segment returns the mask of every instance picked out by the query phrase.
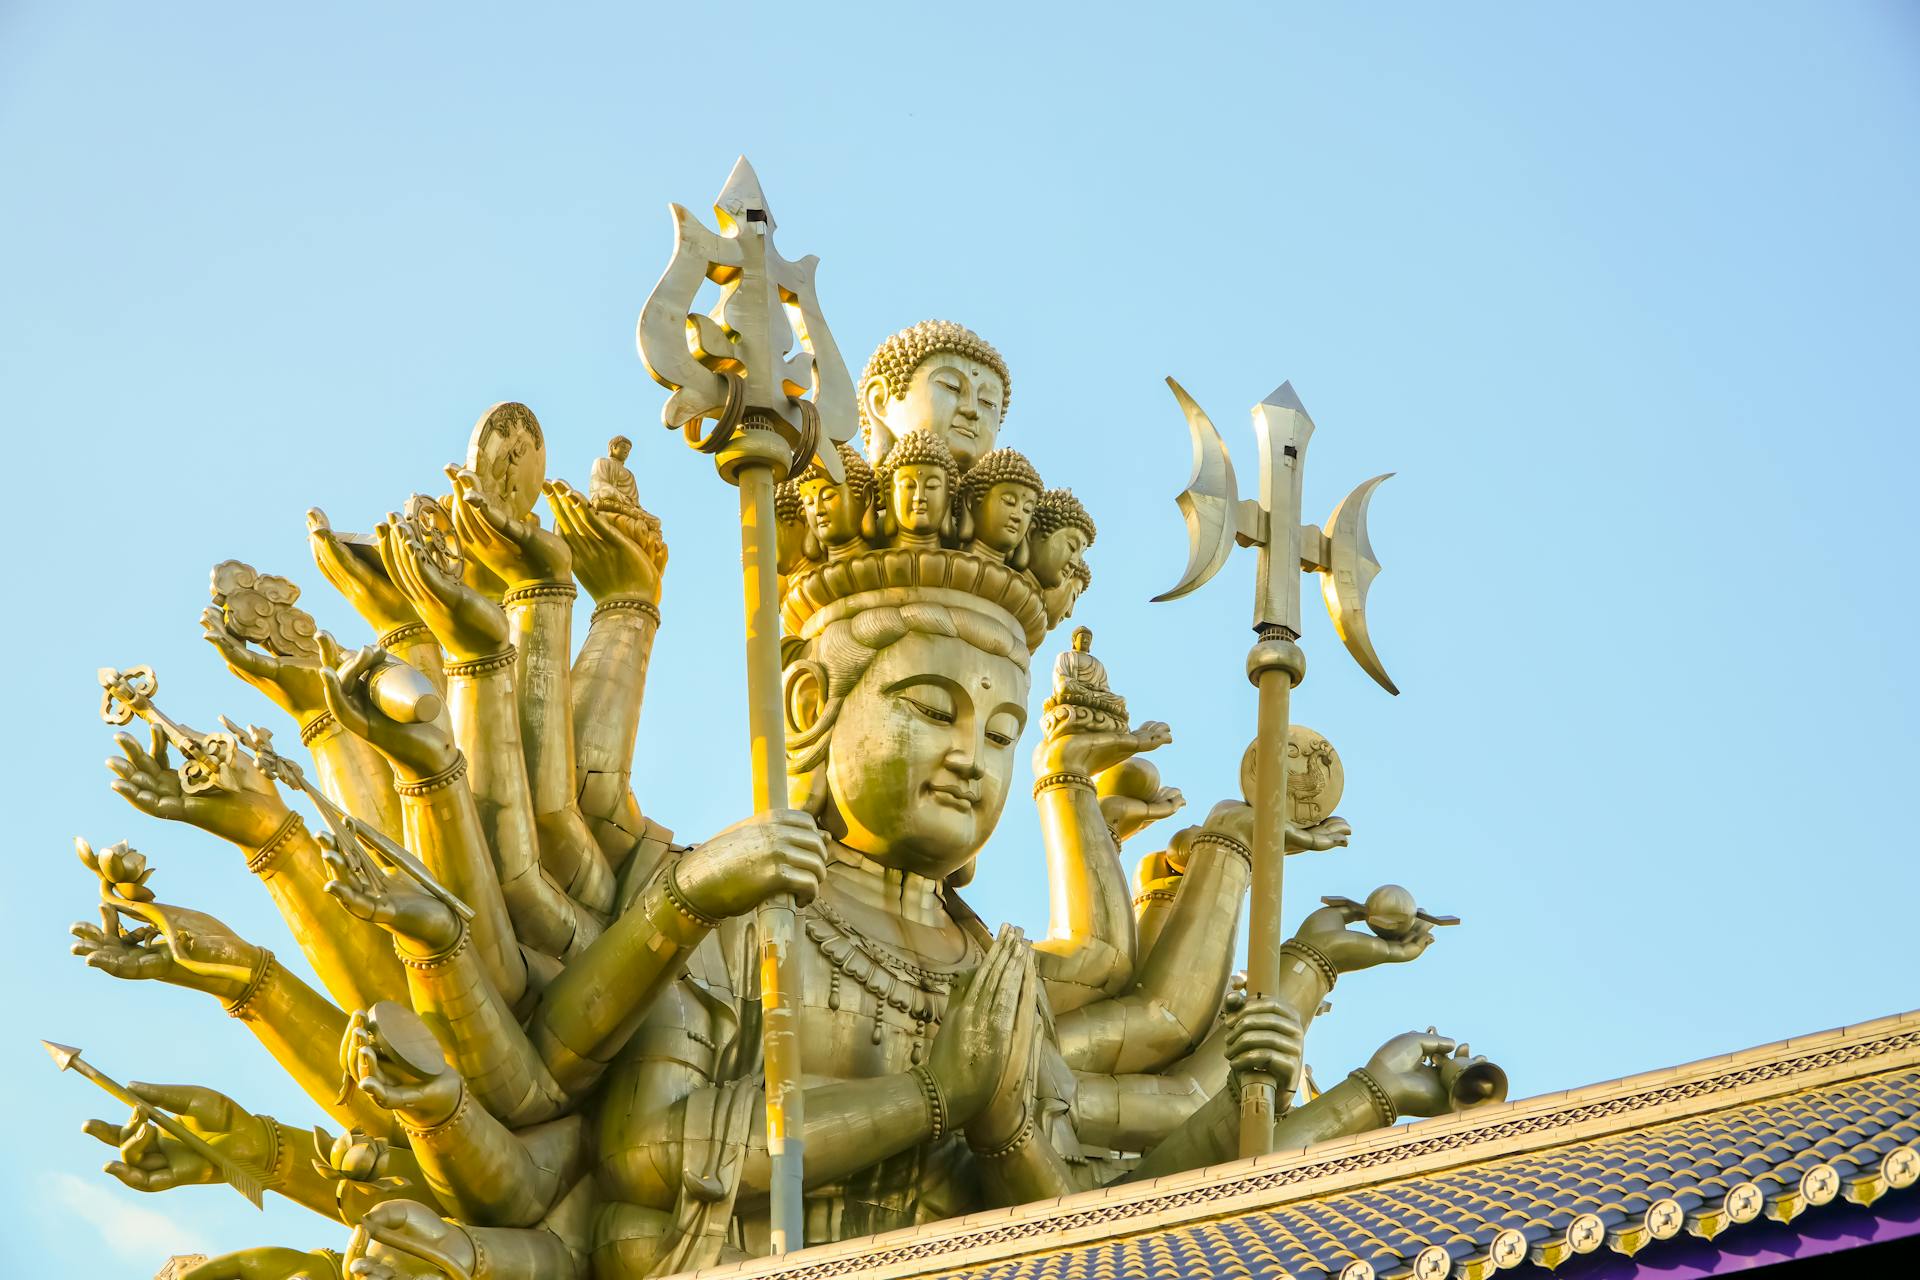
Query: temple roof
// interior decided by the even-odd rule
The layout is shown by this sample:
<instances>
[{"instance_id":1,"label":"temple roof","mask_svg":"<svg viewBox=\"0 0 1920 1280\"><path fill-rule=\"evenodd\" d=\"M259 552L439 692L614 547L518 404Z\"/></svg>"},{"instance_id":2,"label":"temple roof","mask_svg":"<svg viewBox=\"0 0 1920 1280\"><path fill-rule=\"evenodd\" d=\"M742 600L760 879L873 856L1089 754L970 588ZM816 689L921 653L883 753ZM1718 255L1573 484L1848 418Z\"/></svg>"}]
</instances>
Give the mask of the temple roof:
<instances>
[{"instance_id":1,"label":"temple roof","mask_svg":"<svg viewBox=\"0 0 1920 1280\"><path fill-rule=\"evenodd\" d=\"M1605 1249L1622 1256L1750 1232L1898 1194L1904 1214L1920 1174L1920 1010L1654 1072L1150 1181L699 1272L701 1276L857 1277L861 1280L966 1276L992 1280L1080 1280L1199 1275L1342 1280L1476 1278L1530 1261L1548 1267Z\"/></svg>"}]
</instances>

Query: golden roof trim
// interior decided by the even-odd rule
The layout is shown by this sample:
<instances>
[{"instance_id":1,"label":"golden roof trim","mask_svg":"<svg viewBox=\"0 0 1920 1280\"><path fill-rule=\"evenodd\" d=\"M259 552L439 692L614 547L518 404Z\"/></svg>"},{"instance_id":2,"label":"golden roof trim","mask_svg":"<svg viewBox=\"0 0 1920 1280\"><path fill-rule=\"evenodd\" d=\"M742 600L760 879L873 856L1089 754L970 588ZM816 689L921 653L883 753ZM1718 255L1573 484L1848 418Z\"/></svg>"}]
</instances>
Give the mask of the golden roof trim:
<instances>
[{"instance_id":1,"label":"golden roof trim","mask_svg":"<svg viewBox=\"0 0 1920 1280\"><path fill-rule=\"evenodd\" d=\"M1920 1065L1920 1009L1649 1072L1455 1115L1401 1125L1308 1148L951 1220L693 1273L702 1277L774 1276L890 1280L972 1267L1229 1216L1241 1210L1273 1207L1641 1128Z\"/></svg>"}]
</instances>

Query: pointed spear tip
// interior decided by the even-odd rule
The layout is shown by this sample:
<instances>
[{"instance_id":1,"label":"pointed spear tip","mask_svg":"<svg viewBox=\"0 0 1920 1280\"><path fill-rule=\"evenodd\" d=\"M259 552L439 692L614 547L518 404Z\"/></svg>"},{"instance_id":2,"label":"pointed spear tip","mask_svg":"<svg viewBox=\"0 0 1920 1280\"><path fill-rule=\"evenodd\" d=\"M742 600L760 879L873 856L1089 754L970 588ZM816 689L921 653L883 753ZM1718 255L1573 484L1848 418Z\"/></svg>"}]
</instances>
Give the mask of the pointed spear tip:
<instances>
[{"instance_id":1,"label":"pointed spear tip","mask_svg":"<svg viewBox=\"0 0 1920 1280\"><path fill-rule=\"evenodd\" d=\"M715 210L739 222L752 221L764 222L770 230L774 227L775 222L757 175L745 155L740 155L715 201Z\"/></svg>"},{"instance_id":2,"label":"pointed spear tip","mask_svg":"<svg viewBox=\"0 0 1920 1280\"><path fill-rule=\"evenodd\" d=\"M79 1058L81 1050L75 1047L64 1045L42 1039L42 1044L61 1071L67 1070L75 1060Z\"/></svg>"},{"instance_id":3,"label":"pointed spear tip","mask_svg":"<svg viewBox=\"0 0 1920 1280\"><path fill-rule=\"evenodd\" d=\"M1289 381L1286 381L1265 397L1261 403L1305 414L1306 411Z\"/></svg>"}]
</instances>

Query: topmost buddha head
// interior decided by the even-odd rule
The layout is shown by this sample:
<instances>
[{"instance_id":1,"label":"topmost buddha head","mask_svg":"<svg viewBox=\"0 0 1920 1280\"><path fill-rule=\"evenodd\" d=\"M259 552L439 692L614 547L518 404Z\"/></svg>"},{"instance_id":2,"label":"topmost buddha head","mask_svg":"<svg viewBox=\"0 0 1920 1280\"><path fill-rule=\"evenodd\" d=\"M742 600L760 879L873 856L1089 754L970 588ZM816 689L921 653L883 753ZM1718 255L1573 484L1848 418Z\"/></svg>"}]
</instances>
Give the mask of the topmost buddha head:
<instances>
[{"instance_id":1,"label":"topmost buddha head","mask_svg":"<svg viewBox=\"0 0 1920 1280\"><path fill-rule=\"evenodd\" d=\"M945 441L962 473L993 447L1010 398L1010 382L1006 364L998 352L970 329L948 321L929 319L886 338L866 363L859 386L860 415L869 460L878 465L897 439L915 430L926 430Z\"/></svg>"}]
</instances>

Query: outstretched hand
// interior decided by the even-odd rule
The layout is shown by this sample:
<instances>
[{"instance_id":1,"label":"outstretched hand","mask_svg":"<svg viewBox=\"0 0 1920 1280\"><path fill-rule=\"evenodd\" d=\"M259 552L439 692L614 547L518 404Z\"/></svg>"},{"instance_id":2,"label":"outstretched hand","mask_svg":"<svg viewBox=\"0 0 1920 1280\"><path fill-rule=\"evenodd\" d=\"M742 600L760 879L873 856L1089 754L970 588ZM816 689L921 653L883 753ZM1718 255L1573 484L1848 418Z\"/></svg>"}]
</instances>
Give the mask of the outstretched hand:
<instances>
[{"instance_id":1,"label":"outstretched hand","mask_svg":"<svg viewBox=\"0 0 1920 1280\"><path fill-rule=\"evenodd\" d=\"M647 546L622 529L613 517L593 507L588 499L563 481L549 481L544 488L556 529L571 550L574 571L593 599L602 600L615 596L635 596L657 605L660 599L663 566Z\"/></svg>"},{"instance_id":2,"label":"outstretched hand","mask_svg":"<svg viewBox=\"0 0 1920 1280\"><path fill-rule=\"evenodd\" d=\"M377 544L345 542L332 531L325 513L316 507L307 512L310 548L320 571L378 635L420 622L417 612L389 576Z\"/></svg>"},{"instance_id":3,"label":"outstretched hand","mask_svg":"<svg viewBox=\"0 0 1920 1280\"><path fill-rule=\"evenodd\" d=\"M211 789L188 793L170 761L168 741L157 726L146 750L129 733L115 733L114 740L123 756L109 758L105 765L116 776L110 788L142 812L170 821L181 821L249 849L258 849L277 831L289 811L273 783L242 750L223 768L221 778Z\"/></svg>"},{"instance_id":4,"label":"outstretched hand","mask_svg":"<svg viewBox=\"0 0 1920 1280\"><path fill-rule=\"evenodd\" d=\"M231 1002L244 993L263 956L260 948L241 938L220 920L195 910L149 901L136 901L114 895L102 901L100 924L77 922L69 929L75 940L70 953L83 957L87 965L124 980L151 980L200 991ZM123 930L120 917L124 913L144 922L131 931Z\"/></svg>"},{"instance_id":5,"label":"outstretched hand","mask_svg":"<svg viewBox=\"0 0 1920 1280\"><path fill-rule=\"evenodd\" d=\"M412 886L409 882L381 870L360 850L343 851L329 833L315 837L322 849L322 858L331 876L323 888L351 914L383 928L416 947L420 954L435 954L451 948L459 940L460 919L443 901Z\"/></svg>"},{"instance_id":6,"label":"outstretched hand","mask_svg":"<svg viewBox=\"0 0 1920 1280\"><path fill-rule=\"evenodd\" d=\"M1102 795L1099 801L1102 816L1118 841L1123 842L1153 823L1171 816L1186 804L1179 788L1162 787L1147 799L1122 794Z\"/></svg>"},{"instance_id":7,"label":"outstretched hand","mask_svg":"<svg viewBox=\"0 0 1920 1280\"><path fill-rule=\"evenodd\" d=\"M479 1261L474 1245L463 1226L443 1219L436 1211L415 1201L391 1200L375 1206L362 1217L346 1253L349 1275L356 1280L471 1280Z\"/></svg>"},{"instance_id":8,"label":"outstretched hand","mask_svg":"<svg viewBox=\"0 0 1920 1280\"><path fill-rule=\"evenodd\" d=\"M1430 1028L1425 1032L1403 1033L1388 1041L1369 1059L1365 1069L1386 1092L1401 1115L1424 1117L1438 1115L1452 1109L1450 1086L1464 1061L1449 1071L1444 1067L1458 1047L1453 1039L1438 1035Z\"/></svg>"},{"instance_id":9,"label":"outstretched hand","mask_svg":"<svg viewBox=\"0 0 1920 1280\"><path fill-rule=\"evenodd\" d=\"M510 589L538 582L566 582L572 577L572 555L568 542L559 535L541 528L536 516L516 517L482 488L474 472L456 465L445 468L455 487L450 504L454 528L464 548Z\"/></svg>"},{"instance_id":10,"label":"outstretched hand","mask_svg":"<svg viewBox=\"0 0 1920 1280\"><path fill-rule=\"evenodd\" d=\"M1044 738L1035 749L1034 766L1036 776L1042 777L1056 773L1068 773L1090 778L1136 755L1152 751L1172 742L1171 728L1163 722L1148 721L1132 732L1104 731L1060 732Z\"/></svg>"},{"instance_id":11,"label":"outstretched hand","mask_svg":"<svg viewBox=\"0 0 1920 1280\"><path fill-rule=\"evenodd\" d=\"M162 1132L142 1111L136 1111L124 1125L98 1119L86 1121L83 1131L119 1151L119 1158L105 1165L103 1170L134 1190L156 1192L187 1185L224 1182L220 1172L204 1157ZM145 1103L174 1114L193 1132L222 1154L261 1173L272 1146L265 1119L249 1113L225 1095L201 1086L130 1083L126 1088Z\"/></svg>"},{"instance_id":12,"label":"outstretched hand","mask_svg":"<svg viewBox=\"0 0 1920 1280\"><path fill-rule=\"evenodd\" d=\"M400 722L391 718L378 708L369 690L369 677L390 659L383 649L371 645L353 653L341 667L321 669L320 676L326 706L348 731L366 740L389 759L404 778L417 779L439 773L452 766L458 755L443 716L431 721Z\"/></svg>"},{"instance_id":13,"label":"outstretched hand","mask_svg":"<svg viewBox=\"0 0 1920 1280\"><path fill-rule=\"evenodd\" d=\"M1326 906L1309 913L1294 935L1323 953L1340 973L1349 973L1387 963L1399 963L1412 960L1424 953L1434 939L1431 924L1417 920L1405 935L1397 938L1382 938L1367 930L1347 927L1365 917L1365 907L1358 903L1347 906Z\"/></svg>"},{"instance_id":14,"label":"outstretched hand","mask_svg":"<svg viewBox=\"0 0 1920 1280\"><path fill-rule=\"evenodd\" d=\"M508 621L502 607L471 586L443 570L430 553L424 538L411 521L403 520L398 513L392 513L374 530L388 577L440 643L457 662L493 656L506 648L509 632Z\"/></svg>"},{"instance_id":15,"label":"outstretched hand","mask_svg":"<svg viewBox=\"0 0 1920 1280\"><path fill-rule=\"evenodd\" d=\"M211 1258L180 1274L177 1280L342 1280L340 1270L333 1257L321 1251L310 1252L275 1246L263 1246L238 1251Z\"/></svg>"},{"instance_id":16,"label":"outstretched hand","mask_svg":"<svg viewBox=\"0 0 1920 1280\"><path fill-rule=\"evenodd\" d=\"M391 1110L416 1127L427 1128L446 1122L458 1107L464 1088L463 1079L445 1061L440 1048L424 1021L404 1006L391 1002L382 1002L369 1011L356 1011L351 1017L340 1049L341 1061L363 1093L381 1107Z\"/></svg>"},{"instance_id":17,"label":"outstretched hand","mask_svg":"<svg viewBox=\"0 0 1920 1280\"><path fill-rule=\"evenodd\" d=\"M252 647L231 632L219 607L208 607L201 617L204 638L217 649L231 672L266 695L281 708L302 721L325 709L320 665L286 658ZM317 636L326 665L336 665L340 660L340 649L329 634L322 632Z\"/></svg>"}]
</instances>

